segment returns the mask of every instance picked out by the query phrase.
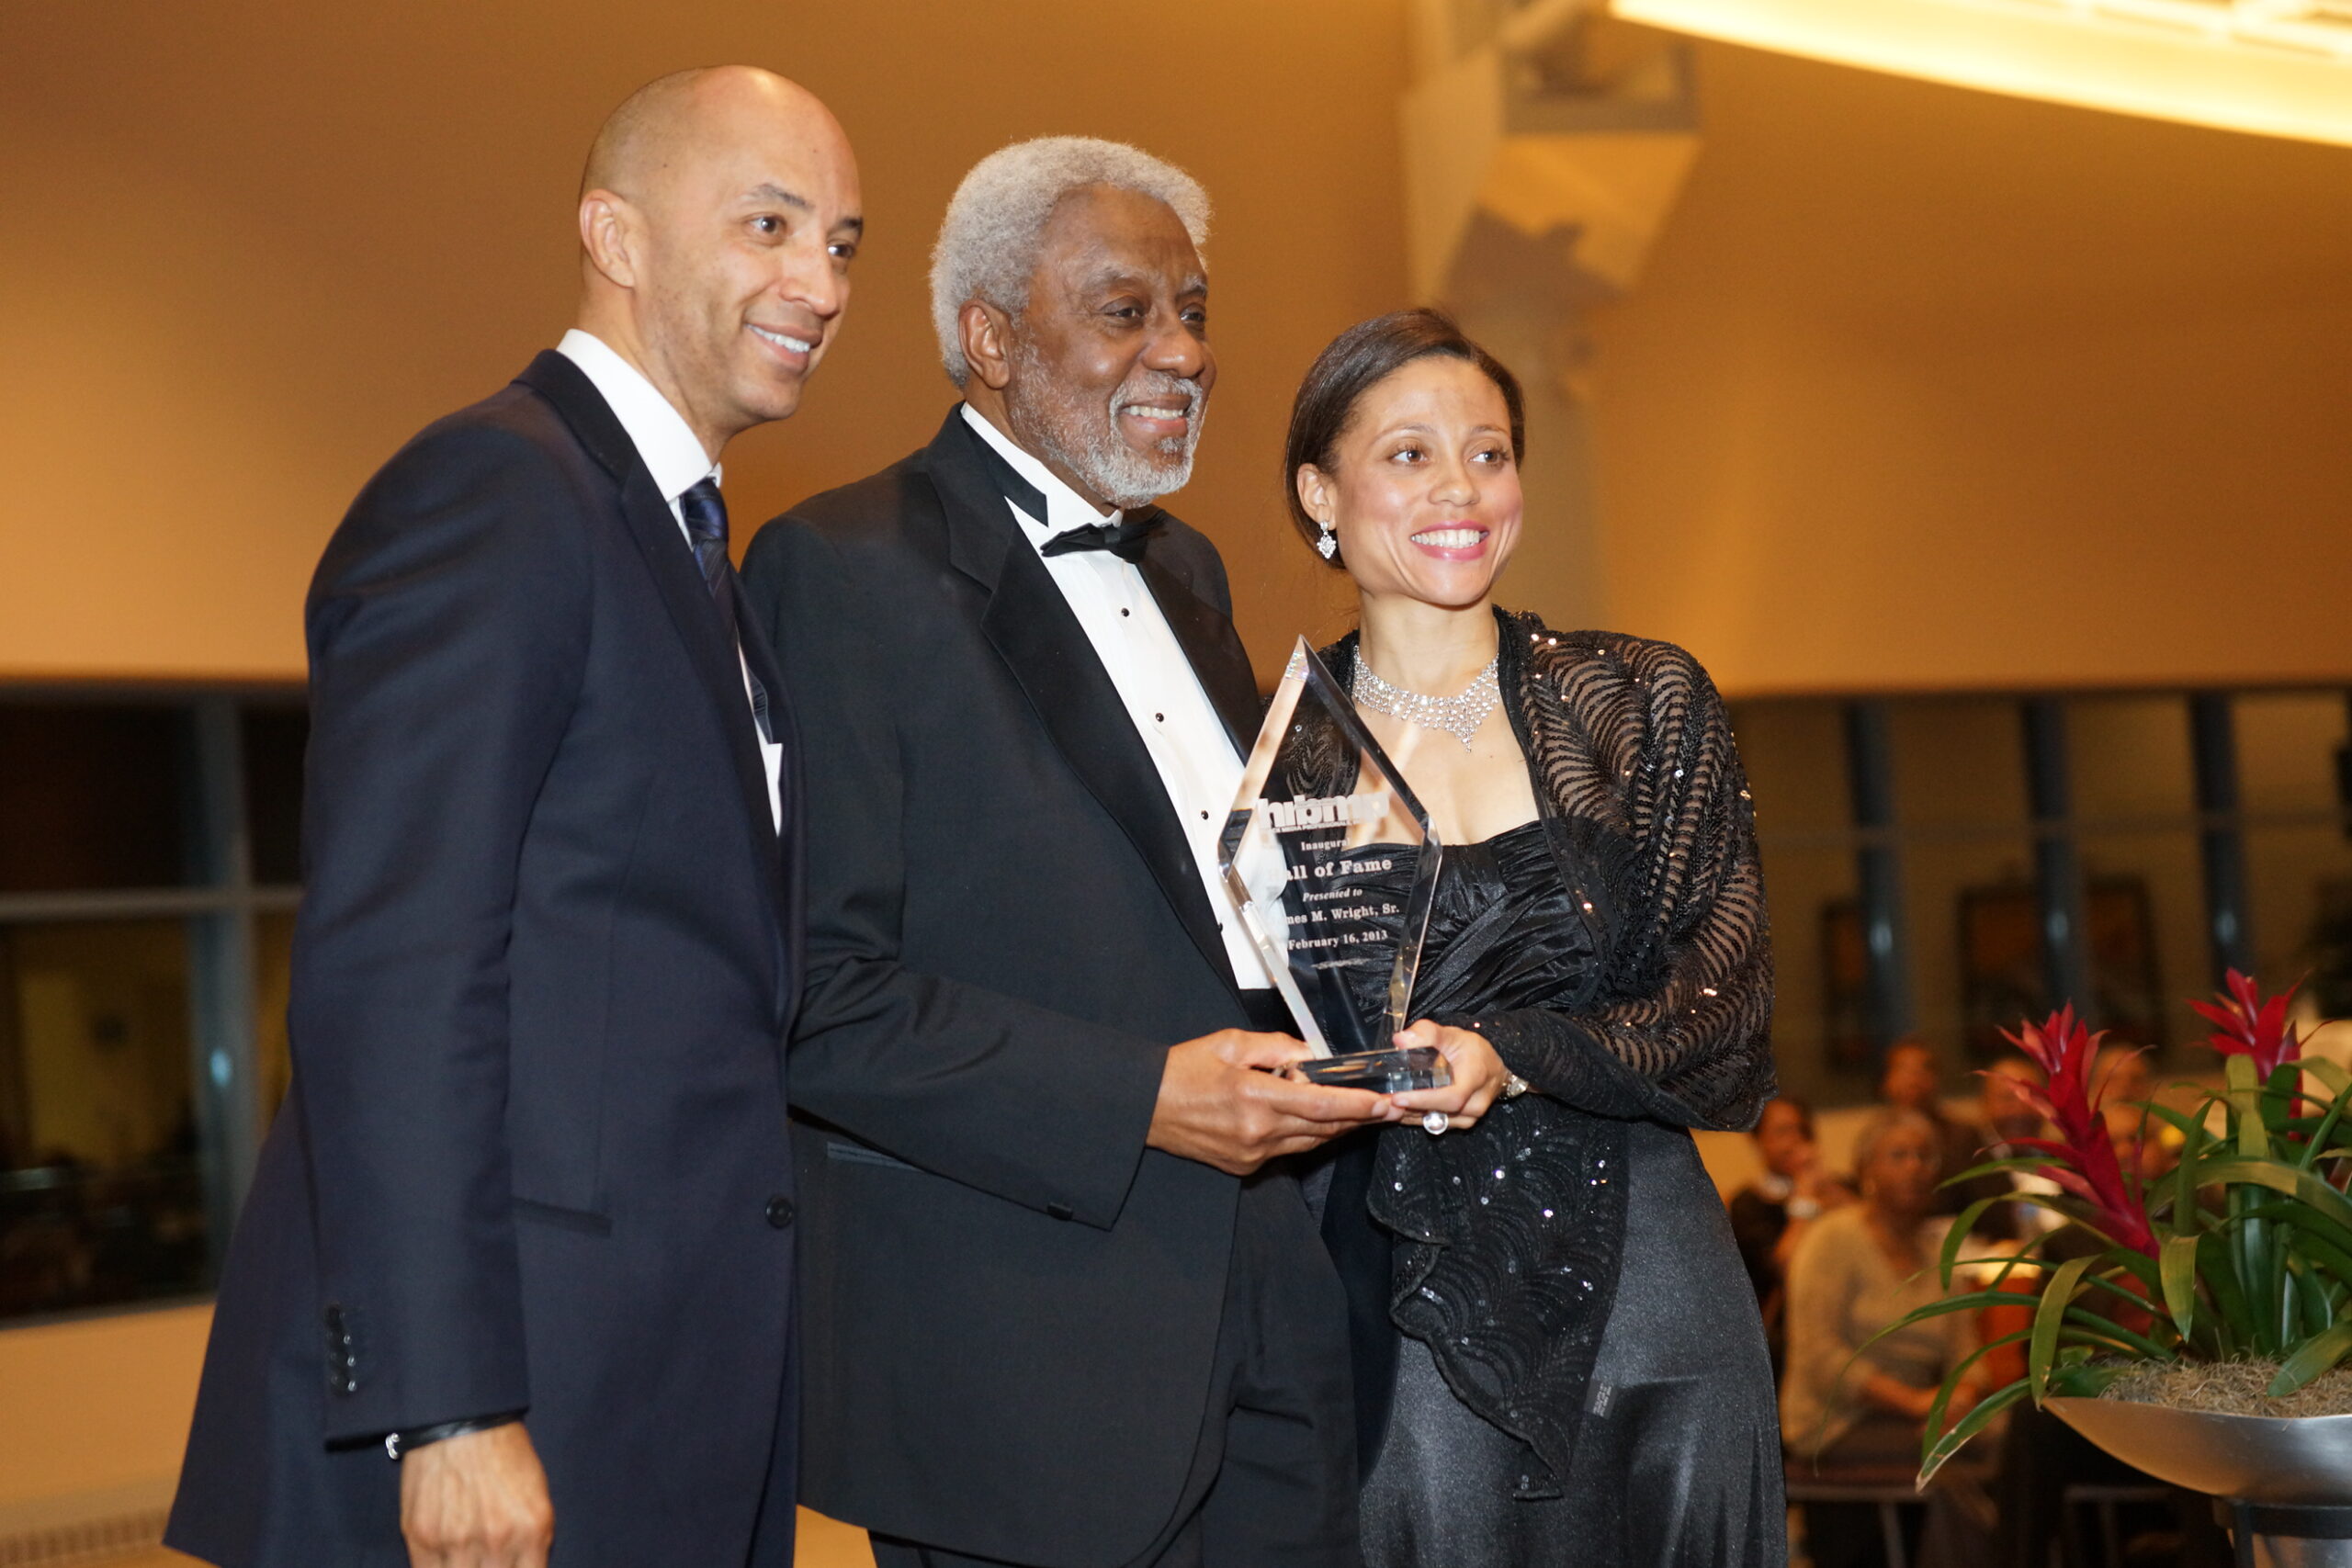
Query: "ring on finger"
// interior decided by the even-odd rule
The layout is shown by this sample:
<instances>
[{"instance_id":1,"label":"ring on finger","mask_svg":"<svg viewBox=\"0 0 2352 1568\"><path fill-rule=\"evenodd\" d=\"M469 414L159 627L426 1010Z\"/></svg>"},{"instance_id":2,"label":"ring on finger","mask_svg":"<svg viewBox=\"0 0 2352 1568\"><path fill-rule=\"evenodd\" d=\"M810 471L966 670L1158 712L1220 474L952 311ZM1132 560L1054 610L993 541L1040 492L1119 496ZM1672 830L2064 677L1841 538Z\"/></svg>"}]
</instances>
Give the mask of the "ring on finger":
<instances>
[{"instance_id":1,"label":"ring on finger","mask_svg":"<svg viewBox=\"0 0 2352 1568\"><path fill-rule=\"evenodd\" d=\"M1424 1113L1420 1120L1420 1124L1425 1132L1432 1135L1443 1134L1452 1124L1452 1118L1443 1111L1431 1111Z\"/></svg>"}]
</instances>

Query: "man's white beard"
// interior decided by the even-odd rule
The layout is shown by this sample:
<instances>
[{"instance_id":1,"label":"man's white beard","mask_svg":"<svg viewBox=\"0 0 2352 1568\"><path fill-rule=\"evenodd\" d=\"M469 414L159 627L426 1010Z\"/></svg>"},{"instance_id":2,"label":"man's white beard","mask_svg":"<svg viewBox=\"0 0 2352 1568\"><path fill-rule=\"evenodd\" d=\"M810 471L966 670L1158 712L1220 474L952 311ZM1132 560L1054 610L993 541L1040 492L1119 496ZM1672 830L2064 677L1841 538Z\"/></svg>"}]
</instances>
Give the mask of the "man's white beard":
<instances>
[{"instance_id":1,"label":"man's white beard","mask_svg":"<svg viewBox=\"0 0 2352 1568\"><path fill-rule=\"evenodd\" d=\"M1130 508L1182 488L1189 479L1205 411L1205 391L1194 379L1148 370L1127 379L1099 410L1074 409L1052 392L1049 372L1027 342L1017 342L1014 352L1019 370L1018 382L1037 393L1018 402L1009 399L1007 412L1016 434L1034 446L1039 455L1078 478L1087 489L1114 507ZM1163 455L1182 459L1165 468L1134 450L1115 428L1120 405L1170 394L1186 399L1188 414L1184 434L1165 438L1159 444Z\"/></svg>"}]
</instances>

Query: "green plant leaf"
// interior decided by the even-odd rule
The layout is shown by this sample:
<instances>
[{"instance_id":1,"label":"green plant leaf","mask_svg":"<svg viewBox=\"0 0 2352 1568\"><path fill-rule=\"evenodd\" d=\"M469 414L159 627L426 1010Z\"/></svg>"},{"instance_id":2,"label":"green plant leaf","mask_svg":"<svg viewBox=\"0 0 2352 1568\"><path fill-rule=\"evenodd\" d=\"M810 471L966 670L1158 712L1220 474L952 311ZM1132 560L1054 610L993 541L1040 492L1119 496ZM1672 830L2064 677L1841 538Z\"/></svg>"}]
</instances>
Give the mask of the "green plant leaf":
<instances>
[{"instance_id":1,"label":"green plant leaf","mask_svg":"<svg viewBox=\"0 0 2352 1568\"><path fill-rule=\"evenodd\" d=\"M1947 1292L1951 1290L1956 1257L1977 1220L1994 1204L2004 1201L2004 1196L1993 1196L1973 1201L1965 1207L1947 1229L1939 1252L1938 1263L1938 1276L1940 1288Z\"/></svg>"},{"instance_id":2,"label":"green plant leaf","mask_svg":"<svg viewBox=\"0 0 2352 1568\"><path fill-rule=\"evenodd\" d=\"M2019 1307L2026 1304L2026 1299L2012 1292L1982 1290L1940 1298L1914 1309L1865 1340L1861 1348L1866 1348L1887 1336L1928 1319L1955 1312L1976 1310L1992 1306Z\"/></svg>"},{"instance_id":3,"label":"green plant leaf","mask_svg":"<svg viewBox=\"0 0 2352 1568\"><path fill-rule=\"evenodd\" d=\"M1936 1473L1963 1445L2003 1412L2027 1396L2030 1392L2030 1380L2018 1380L1989 1394L1928 1449L1916 1485L1923 1491Z\"/></svg>"},{"instance_id":4,"label":"green plant leaf","mask_svg":"<svg viewBox=\"0 0 2352 1568\"><path fill-rule=\"evenodd\" d=\"M2352 1348L2352 1320L2336 1324L2302 1343L2290 1356L2287 1357L2266 1393L2271 1398L2285 1397L2339 1362Z\"/></svg>"},{"instance_id":5,"label":"green plant leaf","mask_svg":"<svg viewBox=\"0 0 2352 1568\"><path fill-rule=\"evenodd\" d=\"M2131 1275L2145 1289L2147 1295L2138 1299L2137 1304L2145 1305L2161 1292L2158 1259L2137 1249L2110 1241L2108 1247L2097 1258L2103 1266L2100 1277L2102 1283L2109 1272L2120 1271Z\"/></svg>"},{"instance_id":6,"label":"green plant leaf","mask_svg":"<svg viewBox=\"0 0 2352 1568\"><path fill-rule=\"evenodd\" d=\"M2032 1331L2030 1325L2000 1336L1977 1348L1947 1372L1922 1427L1922 1463L1926 1463L1937 1436L1942 1430L1944 1415L1951 1398L1969 1369L1993 1351L2027 1339Z\"/></svg>"},{"instance_id":7,"label":"green plant leaf","mask_svg":"<svg viewBox=\"0 0 2352 1568\"><path fill-rule=\"evenodd\" d=\"M2049 1384L2051 1397L2096 1397L2114 1382L2134 1369L2134 1363L2098 1362L2080 1360L2053 1367Z\"/></svg>"},{"instance_id":8,"label":"green plant leaf","mask_svg":"<svg viewBox=\"0 0 2352 1568\"><path fill-rule=\"evenodd\" d=\"M2007 1156L1983 1162L1943 1179L1939 1184L1939 1189L1956 1186L1988 1174L2039 1170L2059 1162L2053 1156L2035 1153L2028 1155ZM1999 1195L2005 1199L2010 1194Z\"/></svg>"},{"instance_id":9,"label":"green plant leaf","mask_svg":"<svg viewBox=\"0 0 2352 1568\"><path fill-rule=\"evenodd\" d=\"M2290 1200L2258 1204L2248 1210L2248 1218L2260 1218L2293 1226L2302 1233L2299 1247L2303 1255L2347 1285L2352 1285L2352 1234L2305 1205Z\"/></svg>"},{"instance_id":10,"label":"green plant leaf","mask_svg":"<svg viewBox=\"0 0 2352 1568\"><path fill-rule=\"evenodd\" d=\"M2198 1185L2258 1186L2285 1194L2305 1204L2352 1234L2352 1202L2314 1172L2272 1159L2231 1158L2201 1161Z\"/></svg>"},{"instance_id":11,"label":"green plant leaf","mask_svg":"<svg viewBox=\"0 0 2352 1568\"><path fill-rule=\"evenodd\" d=\"M2266 1130L2275 1144L2301 1100L2300 1074L2291 1063L2283 1063L2272 1071L2262 1086L2259 1103Z\"/></svg>"},{"instance_id":12,"label":"green plant leaf","mask_svg":"<svg viewBox=\"0 0 2352 1568\"><path fill-rule=\"evenodd\" d=\"M2148 1113L2170 1125L2183 1136L2186 1149L2193 1154L2202 1143L2211 1141L2211 1135L2205 1129L2205 1116L2210 1107L2221 1098L2208 1092L2203 1098L2203 1101L2194 1111L2187 1112L2153 1102L2146 1106Z\"/></svg>"},{"instance_id":13,"label":"green plant leaf","mask_svg":"<svg viewBox=\"0 0 2352 1568\"><path fill-rule=\"evenodd\" d=\"M2196 1305L2197 1265L2200 1236L2193 1233L2175 1235L2164 1243L2159 1258L2163 1301L2176 1328L2185 1342L2192 1337Z\"/></svg>"},{"instance_id":14,"label":"green plant leaf","mask_svg":"<svg viewBox=\"0 0 2352 1568\"><path fill-rule=\"evenodd\" d=\"M2295 1274L2296 1288L2302 1311L2302 1331L2307 1337L2324 1333L2332 1325L2335 1315L2328 1290L2329 1275L2309 1259L2301 1259Z\"/></svg>"},{"instance_id":15,"label":"green plant leaf","mask_svg":"<svg viewBox=\"0 0 2352 1568\"><path fill-rule=\"evenodd\" d=\"M2052 1361L2058 1348L2058 1333L2084 1273L2097 1259L2086 1258L2067 1260L2050 1278L2036 1310L2029 1349L2027 1380L2037 1405L2042 1404Z\"/></svg>"},{"instance_id":16,"label":"green plant leaf","mask_svg":"<svg viewBox=\"0 0 2352 1568\"><path fill-rule=\"evenodd\" d=\"M2127 1354L2146 1359L2170 1361L2178 1359L2172 1350L2121 1326L2111 1319L2080 1306L2068 1306L2064 1314L2067 1323L2078 1325L2102 1337Z\"/></svg>"},{"instance_id":17,"label":"green plant leaf","mask_svg":"<svg viewBox=\"0 0 2352 1568\"><path fill-rule=\"evenodd\" d=\"M2312 1168L2341 1122L2348 1105L2352 1105L2352 1097L2339 1088L2325 1114L2312 1132L2299 1163L2306 1169Z\"/></svg>"},{"instance_id":18,"label":"green plant leaf","mask_svg":"<svg viewBox=\"0 0 2352 1568\"><path fill-rule=\"evenodd\" d=\"M2218 1315L2218 1328L2226 1332L2226 1341L2216 1345L2218 1354L2228 1355L2250 1346L2256 1338L2251 1304L2235 1268L2236 1257L2228 1238L2218 1229L2199 1236L2199 1274Z\"/></svg>"},{"instance_id":19,"label":"green plant leaf","mask_svg":"<svg viewBox=\"0 0 2352 1568\"><path fill-rule=\"evenodd\" d=\"M2352 1085L2352 1074L2332 1060L2316 1056L2302 1056L2296 1063L2303 1072L2317 1078L2336 1097L2342 1097Z\"/></svg>"},{"instance_id":20,"label":"green plant leaf","mask_svg":"<svg viewBox=\"0 0 2352 1568\"><path fill-rule=\"evenodd\" d=\"M2021 1250L2017 1253L1955 1258L1955 1267L1998 1267L2005 1268L2026 1267L2048 1269L2058 1267L2057 1261L2039 1257L2030 1250ZM2038 1240L2030 1246L2040 1246Z\"/></svg>"},{"instance_id":21,"label":"green plant leaf","mask_svg":"<svg viewBox=\"0 0 2352 1568\"><path fill-rule=\"evenodd\" d=\"M2249 1158L2267 1157L2270 1152L2268 1129L2263 1116L2263 1092L2250 1057L2232 1055L2225 1059L2224 1067L2233 1132L2239 1154Z\"/></svg>"}]
</instances>

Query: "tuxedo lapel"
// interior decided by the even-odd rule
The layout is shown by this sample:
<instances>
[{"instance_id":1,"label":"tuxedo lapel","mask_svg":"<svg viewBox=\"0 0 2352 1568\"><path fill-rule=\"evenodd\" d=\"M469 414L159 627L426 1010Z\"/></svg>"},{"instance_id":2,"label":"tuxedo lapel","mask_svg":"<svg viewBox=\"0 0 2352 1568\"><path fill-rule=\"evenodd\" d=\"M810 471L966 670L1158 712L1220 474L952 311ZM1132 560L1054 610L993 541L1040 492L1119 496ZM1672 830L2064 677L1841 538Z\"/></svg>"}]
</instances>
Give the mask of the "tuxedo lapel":
<instances>
[{"instance_id":1,"label":"tuxedo lapel","mask_svg":"<svg viewBox=\"0 0 2352 1568\"><path fill-rule=\"evenodd\" d=\"M1238 754L1247 760L1254 747L1262 718L1262 707L1248 656L1229 618L1195 593L1157 557L1164 534L1155 537L1139 565L1140 573L1208 698L1233 739Z\"/></svg>"},{"instance_id":2,"label":"tuxedo lapel","mask_svg":"<svg viewBox=\"0 0 2352 1568\"><path fill-rule=\"evenodd\" d=\"M758 738L752 723L737 650L729 647L703 577L677 522L621 423L584 373L561 355L549 351L539 354L518 379L548 400L586 449L616 480L623 518L683 642L707 697L715 704L759 846L774 873L770 885L781 889L780 852ZM747 642L757 633L750 616L738 615ZM769 683L772 705L783 702L780 684Z\"/></svg>"},{"instance_id":3,"label":"tuxedo lapel","mask_svg":"<svg viewBox=\"0 0 2352 1568\"><path fill-rule=\"evenodd\" d=\"M1062 757L1129 839L1201 952L1228 986L1234 984L1229 960L1190 846L1161 778L1089 638L1043 562L1022 536L959 410L954 412L926 453L926 468L943 501L951 561L989 592L981 629L1015 677Z\"/></svg>"}]
</instances>

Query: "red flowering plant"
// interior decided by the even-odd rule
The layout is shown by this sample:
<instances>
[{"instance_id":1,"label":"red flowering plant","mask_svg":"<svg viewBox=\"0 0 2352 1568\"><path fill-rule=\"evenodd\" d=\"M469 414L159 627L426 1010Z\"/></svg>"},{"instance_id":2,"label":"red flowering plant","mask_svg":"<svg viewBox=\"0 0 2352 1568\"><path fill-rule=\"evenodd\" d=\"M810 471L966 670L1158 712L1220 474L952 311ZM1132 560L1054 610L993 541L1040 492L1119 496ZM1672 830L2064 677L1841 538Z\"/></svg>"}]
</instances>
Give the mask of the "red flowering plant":
<instances>
[{"instance_id":1,"label":"red flowering plant","mask_svg":"<svg viewBox=\"0 0 2352 1568\"><path fill-rule=\"evenodd\" d=\"M2287 1017L2296 987L2263 1001L2255 979L2233 968L2226 973L2226 988L2214 1002L2189 1000L2189 1006L2216 1027L2208 1043L2223 1055L2250 1057L2259 1078L2268 1081L2281 1066L2300 1059L2301 1043Z\"/></svg>"},{"instance_id":2,"label":"red flowering plant","mask_svg":"<svg viewBox=\"0 0 2352 1568\"><path fill-rule=\"evenodd\" d=\"M1958 1183L1991 1172L2035 1172L2058 1191L2018 1190L1970 1204L1948 1232L1937 1266L1946 1296L1911 1313L1885 1332L1944 1313L2018 1304L2017 1293L1998 1288L2020 1269L2040 1271L2039 1299L2030 1325L1993 1339L1951 1371L1930 1412L1923 1437L1921 1484L2000 1412L2026 1399L2092 1394L2143 1362L2258 1360L2277 1366L2267 1394L2285 1396L2352 1354L2352 1202L2341 1190L2341 1171L2352 1158L2352 1079L2332 1062L2304 1056L2288 1014L2295 988L2265 999L2254 980L2233 970L2215 1002L2190 1004L2216 1028L2210 1043L2224 1055L2225 1086L2186 1111L2145 1101L2141 1136L2152 1119L2179 1135L2178 1165L2143 1184L2136 1156L2129 1168L2108 1130L2104 1085L2090 1082L2101 1039L2066 1009L2007 1036L2047 1077L2035 1103L2056 1136L2022 1141L2022 1153L1983 1164L1951 1179ZM1962 1259L1968 1233L1995 1202L2048 1209L2098 1245L2059 1261L2041 1256L2048 1231L2008 1258ZM2027 1371L1945 1427L1951 1393L1975 1361L1996 1348L2023 1343ZM1965 1261L1995 1269L1991 1288L1951 1291L1955 1269Z\"/></svg>"}]
</instances>

